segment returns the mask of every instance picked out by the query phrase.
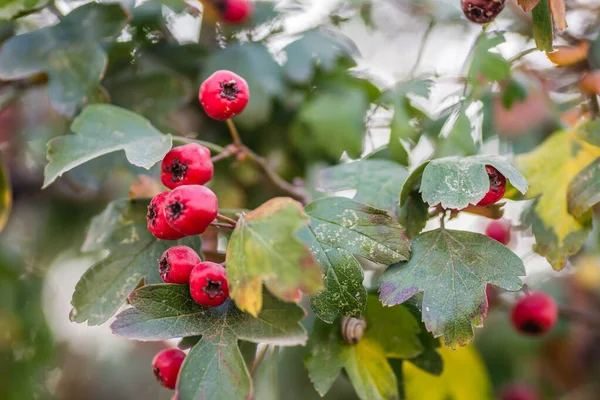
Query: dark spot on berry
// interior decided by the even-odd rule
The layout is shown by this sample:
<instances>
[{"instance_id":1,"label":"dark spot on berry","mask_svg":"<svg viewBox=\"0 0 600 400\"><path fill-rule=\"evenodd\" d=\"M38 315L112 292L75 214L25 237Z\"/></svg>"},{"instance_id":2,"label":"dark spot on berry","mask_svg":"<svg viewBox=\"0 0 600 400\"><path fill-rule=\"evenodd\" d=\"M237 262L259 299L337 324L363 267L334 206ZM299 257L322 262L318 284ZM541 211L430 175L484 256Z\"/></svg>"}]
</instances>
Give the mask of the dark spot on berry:
<instances>
[{"instance_id":1,"label":"dark spot on berry","mask_svg":"<svg viewBox=\"0 0 600 400\"><path fill-rule=\"evenodd\" d=\"M152 205L149 205L147 215L146 217L147 219L152 225L153 226L155 225L155 221L158 214L157 213L156 207L154 204L150 204Z\"/></svg>"},{"instance_id":2,"label":"dark spot on berry","mask_svg":"<svg viewBox=\"0 0 600 400\"><path fill-rule=\"evenodd\" d=\"M168 259L168 254L164 254L166 255L160 259L159 264L159 270L160 274L162 277L166 277L171 268Z\"/></svg>"},{"instance_id":3,"label":"dark spot on berry","mask_svg":"<svg viewBox=\"0 0 600 400\"><path fill-rule=\"evenodd\" d=\"M175 157L171 164L164 169L168 172L172 174L171 178L172 182L178 182L184 179L188 169L188 163L182 162L176 157Z\"/></svg>"},{"instance_id":4,"label":"dark spot on berry","mask_svg":"<svg viewBox=\"0 0 600 400\"><path fill-rule=\"evenodd\" d=\"M504 184L502 175L495 169L491 168L487 168L487 170L490 182L490 189L496 193L498 193Z\"/></svg>"},{"instance_id":5,"label":"dark spot on berry","mask_svg":"<svg viewBox=\"0 0 600 400\"><path fill-rule=\"evenodd\" d=\"M542 328L539 324L534 321L525 321L525 322L521 324L520 329L522 332L533 335L537 335L543 332Z\"/></svg>"},{"instance_id":6,"label":"dark spot on berry","mask_svg":"<svg viewBox=\"0 0 600 400\"><path fill-rule=\"evenodd\" d=\"M176 201L166 206L166 208L170 213L171 220L172 219L177 219L181 214L184 209L184 205L177 201Z\"/></svg>"},{"instance_id":7,"label":"dark spot on berry","mask_svg":"<svg viewBox=\"0 0 600 400\"><path fill-rule=\"evenodd\" d=\"M352 337L351 340L352 344L357 344L359 341L358 337Z\"/></svg>"},{"instance_id":8,"label":"dark spot on berry","mask_svg":"<svg viewBox=\"0 0 600 400\"><path fill-rule=\"evenodd\" d=\"M481 8L474 6L472 6L472 7L469 11L471 15L475 18L480 18L483 16L484 12Z\"/></svg>"},{"instance_id":9,"label":"dark spot on berry","mask_svg":"<svg viewBox=\"0 0 600 400\"><path fill-rule=\"evenodd\" d=\"M216 296L225 294L224 293L221 289L223 281L213 281L209 278L207 278L207 280L206 285L201 290L208 294L211 299L214 299Z\"/></svg>"},{"instance_id":10,"label":"dark spot on berry","mask_svg":"<svg viewBox=\"0 0 600 400\"><path fill-rule=\"evenodd\" d=\"M221 82L221 86L222 90L220 94L220 97L230 99L228 100L235 101L237 97L237 93L241 92L240 91L235 80L231 80L229 81L225 81Z\"/></svg>"},{"instance_id":11,"label":"dark spot on berry","mask_svg":"<svg viewBox=\"0 0 600 400\"><path fill-rule=\"evenodd\" d=\"M163 379L161 375L160 370L158 367L154 367L153 369L153 373L155 377L159 383L163 383Z\"/></svg>"}]
</instances>

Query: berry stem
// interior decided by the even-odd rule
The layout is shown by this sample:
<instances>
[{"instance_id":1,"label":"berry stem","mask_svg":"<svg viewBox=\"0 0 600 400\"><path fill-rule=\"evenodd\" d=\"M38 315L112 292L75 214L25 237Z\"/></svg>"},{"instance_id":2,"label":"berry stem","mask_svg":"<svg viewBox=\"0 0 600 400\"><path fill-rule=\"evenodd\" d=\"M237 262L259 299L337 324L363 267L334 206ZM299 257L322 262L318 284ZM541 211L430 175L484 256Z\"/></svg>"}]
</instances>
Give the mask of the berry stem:
<instances>
[{"instance_id":1,"label":"berry stem","mask_svg":"<svg viewBox=\"0 0 600 400\"><path fill-rule=\"evenodd\" d=\"M231 135L233 140L233 143L237 145L241 145L241 139L239 135L239 133L232 119L227 119L226 122Z\"/></svg>"},{"instance_id":2,"label":"berry stem","mask_svg":"<svg viewBox=\"0 0 600 400\"><path fill-rule=\"evenodd\" d=\"M218 214L216 218L217 220L226 222L228 224L233 226L234 228L237 224L237 221L233 219L228 217L221 214Z\"/></svg>"},{"instance_id":3,"label":"berry stem","mask_svg":"<svg viewBox=\"0 0 600 400\"><path fill-rule=\"evenodd\" d=\"M224 151L220 153L215 156L211 157L211 162L215 163L216 162L221 160L226 159L236 154L237 154L237 150L231 149L233 148L228 147Z\"/></svg>"},{"instance_id":4,"label":"berry stem","mask_svg":"<svg viewBox=\"0 0 600 400\"><path fill-rule=\"evenodd\" d=\"M235 225L234 225L227 223L212 222L210 225L214 227L230 229L235 229Z\"/></svg>"},{"instance_id":5,"label":"berry stem","mask_svg":"<svg viewBox=\"0 0 600 400\"><path fill-rule=\"evenodd\" d=\"M259 343L259 347L256 354L251 367L250 370L250 376L252 377L256 371L258 367L264 358L264 357L270 346L266 344L263 343L261 346Z\"/></svg>"},{"instance_id":6,"label":"berry stem","mask_svg":"<svg viewBox=\"0 0 600 400\"><path fill-rule=\"evenodd\" d=\"M435 21L433 18L430 22L423 35L416 59L409 73L409 76L413 77L416 72L424 54L424 51L430 35L435 27Z\"/></svg>"}]
</instances>

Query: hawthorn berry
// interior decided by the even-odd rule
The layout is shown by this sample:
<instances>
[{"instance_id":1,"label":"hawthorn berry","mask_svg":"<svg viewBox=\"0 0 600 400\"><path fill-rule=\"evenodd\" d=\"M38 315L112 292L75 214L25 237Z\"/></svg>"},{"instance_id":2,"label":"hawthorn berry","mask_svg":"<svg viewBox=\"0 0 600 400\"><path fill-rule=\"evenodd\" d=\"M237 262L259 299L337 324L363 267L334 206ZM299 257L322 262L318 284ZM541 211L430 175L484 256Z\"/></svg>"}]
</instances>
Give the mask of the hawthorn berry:
<instances>
[{"instance_id":1,"label":"hawthorn berry","mask_svg":"<svg viewBox=\"0 0 600 400\"><path fill-rule=\"evenodd\" d=\"M166 220L164 211L165 209L166 199L169 192L164 192L155 196L151 201L149 205L147 214L146 216L148 229L152 235L159 239L168 240L175 240L184 237L185 235L171 227Z\"/></svg>"},{"instance_id":2,"label":"hawthorn berry","mask_svg":"<svg viewBox=\"0 0 600 400\"><path fill-rule=\"evenodd\" d=\"M250 96L249 88L245 80L233 72L225 70L221 70L214 73L204 81L200 87L199 94L199 100L208 116L217 120L226 120L240 114L245 108L248 103Z\"/></svg>"},{"instance_id":3,"label":"hawthorn berry","mask_svg":"<svg viewBox=\"0 0 600 400\"><path fill-rule=\"evenodd\" d=\"M489 190L486 194L477 204L477 206L485 206L493 204L500 200L504 195L506 187L506 178L497 170L493 166L486 165L486 170L489 178L490 184Z\"/></svg>"},{"instance_id":4,"label":"hawthorn berry","mask_svg":"<svg viewBox=\"0 0 600 400\"><path fill-rule=\"evenodd\" d=\"M161 175L161 181L168 188L173 189L179 186L196 184L202 185L208 182L213 176L214 168L211 158L210 150L202 145L191 143L171 149L165 156L162 162Z\"/></svg>"},{"instance_id":5,"label":"hawthorn berry","mask_svg":"<svg viewBox=\"0 0 600 400\"><path fill-rule=\"evenodd\" d=\"M186 284L189 282L189 277L192 270L196 265L202 261L198 255L194 250L187 246L180 245L169 248L163 253L159 261L159 270L161 278L165 283Z\"/></svg>"},{"instance_id":6,"label":"hawthorn berry","mask_svg":"<svg viewBox=\"0 0 600 400\"><path fill-rule=\"evenodd\" d=\"M488 23L494 20L503 9L505 5L505 0L461 0L461 4L464 15L472 22L483 24L484 23Z\"/></svg>"},{"instance_id":7,"label":"hawthorn berry","mask_svg":"<svg viewBox=\"0 0 600 400\"><path fill-rule=\"evenodd\" d=\"M157 380L165 387L171 389L175 389L178 375L180 369L185 357L185 353L178 349L173 348L169 349L165 349L156 354L152 362L153 372Z\"/></svg>"},{"instance_id":8,"label":"hawthorn berry","mask_svg":"<svg viewBox=\"0 0 600 400\"><path fill-rule=\"evenodd\" d=\"M485 230L485 235L505 245L509 243L511 239L511 226L508 222L501 220L494 220L488 224Z\"/></svg>"},{"instance_id":9,"label":"hawthorn berry","mask_svg":"<svg viewBox=\"0 0 600 400\"><path fill-rule=\"evenodd\" d=\"M253 12L253 7L252 3L248 0L226 0L222 2L219 8L220 13L222 18L224 22L232 24L239 24L244 22L250 17Z\"/></svg>"},{"instance_id":10,"label":"hawthorn berry","mask_svg":"<svg viewBox=\"0 0 600 400\"><path fill-rule=\"evenodd\" d=\"M520 333L531 336L538 336L546 333L551 330L557 321L558 313L557 305L552 297L542 292L535 292L522 298L521 297L513 307L511 311L511 320L514 327Z\"/></svg>"},{"instance_id":11,"label":"hawthorn berry","mask_svg":"<svg viewBox=\"0 0 600 400\"><path fill-rule=\"evenodd\" d=\"M167 194L164 209L164 215L168 224L175 230L182 233L186 236L202 234L215 219L218 213L218 201L216 195L209 189L200 185L184 185L176 188Z\"/></svg>"},{"instance_id":12,"label":"hawthorn berry","mask_svg":"<svg viewBox=\"0 0 600 400\"><path fill-rule=\"evenodd\" d=\"M199 304L204 306L213 307L220 305L228 298L229 294L228 282L226 276L226 270L222 265L211 262L201 262L195 266L190 275L190 292L193 299Z\"/></svg>"},{"instance_id":13,"label":"hawthorn berry","mask_svg":"<svg viewBox=\"0 0 600 400\"><path fill-rule=\"evenodd\" d=\"M539 398L533 389L523 385L519 384L513 384L515 385L505 386L500 393L500 400L538 400Z\"/></svg>"}]
</instances>

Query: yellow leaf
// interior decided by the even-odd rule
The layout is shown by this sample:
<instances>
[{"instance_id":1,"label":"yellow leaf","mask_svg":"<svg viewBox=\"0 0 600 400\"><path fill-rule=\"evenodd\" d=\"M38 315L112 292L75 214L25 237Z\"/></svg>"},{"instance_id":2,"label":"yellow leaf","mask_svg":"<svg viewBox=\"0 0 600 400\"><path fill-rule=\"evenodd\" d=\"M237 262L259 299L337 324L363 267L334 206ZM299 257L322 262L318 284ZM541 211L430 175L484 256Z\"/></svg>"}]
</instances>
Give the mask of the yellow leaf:
<instances>
[{"instance_id":1,"label":"yellow leaf","mask_svg":"<svg viewBox=\"0 0 600 400\"><path fill-rule=\"evenodd\" d=\"M565 66L569 66L580 62L586 60L588 56L589 46L589 42L582 41L576 46L555 46L555 50L551 52L546 53L549 60L555 64L561 67Z\"/></svg>"},{"instance_id":2,"label":"yellow leaf","mask_svg":"<svg viewBox=\"0 0 600 400\"><path fill-rule=\"evenodd\" d=\"M4 228L9 216L12 204L12 189L9 177L9 172L6 164L3 159L2 153L0 153L0 233Z\"/></svg>"},{"instance_id":3,"label":"yellow leaf","mask_svg":"<svg viewBox=\"0 0 600 400\"><path fill-rule=\"evenodd\" d=\"M516 165L520 172L524 174L530 185L527 195L528 198L538 198L534 207L533 231L536 238L536 250L539 254L544 255L554 268L558 270L563 268L567 256L578 251L589 229L586 219L577 220L568 212L567 201L567 190L572 179L584 168L600 155L600 147L588 143L580 138L576 128L568 131L562 131L554 134L533 151L516 158Z\"/></svg>"},{"instance_id":4,"label":"yellow leaf","mask_svg":"<svg viewBox=\"0 0 600 400\"><path fill-rule=\"evenodd\" d=\"M484 364L473 346L468 346L454 351L444 347L437 350L444 361L443 373L439 376L433 375L418 368L411 363L403 362L402 367L404 380L405 398L413 400L444 400L448 399L459 400L487 400L492 398L489 378Z\"/></svg>"},{"instance_id":5,"label":"yellow leaf","mask_svg":"<svg viewBox=\"0 0 600 400\"><path fill-rule=\"evenodd\" d=\"M360 399L377 400L381 400L394 399L398 398L397 385L397 381L394 373L391 367L387 361L385 352L378 342L365 338L358 343L352 346L347 346L343 353L344 363L344 367Z\"/></svg>"}]
</instances>

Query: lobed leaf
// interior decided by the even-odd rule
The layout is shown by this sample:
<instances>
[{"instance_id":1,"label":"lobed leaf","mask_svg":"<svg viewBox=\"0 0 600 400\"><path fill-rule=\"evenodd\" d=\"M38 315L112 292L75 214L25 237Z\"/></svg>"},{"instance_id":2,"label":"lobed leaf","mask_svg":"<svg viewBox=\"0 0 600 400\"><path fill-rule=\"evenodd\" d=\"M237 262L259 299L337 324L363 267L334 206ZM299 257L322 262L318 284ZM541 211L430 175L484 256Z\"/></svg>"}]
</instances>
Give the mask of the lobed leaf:
<instances>
[{"instance_id":1,"label":"lobed leaf","mask_svg":"<svg viewBox=\"0 0 600 400\"><path fill-rule=\"evenodd\" d=\"M600 157L597 158L574 177L567 190L567 202L569 212L577 218L581 218L595 205L600 202Z\"/></svg>"},{"instance_id":2,"label":"lobed leaf","mask_svg":"<svg viewBox=\"0 0 600 400\"><path fill-rule=\"evenodd\" d=\"M323 268L324 290L310 297L312 307L318 317L331 324L338 315L361 316L366 304L367 294L363 284L363 270L355 256L359 256L381 264L386 265L402 260L407 260L410 255L410 243L405 234L404 228L382 211L345 198L331 197L318 200L306 206L305 211L310 219L310 225L301 231L299 236L309 248Z\"/></svg>"},{"instance_id":3,"label":"lobed leaf","mask_svg":"<svg viewBox=\"0 0 600 400\"><path fill-rule=\"evenodd\" d=\"M473 340L473 327L481 324L488 308L485 289L488 282L513 292L521 287L521 280L517 277L525 275L525 270L522 260L505 246L483 235L469 232L438 229L417 235L412 242L413 253L409 261L392 266L382 275L380 287L380 299L384 305L391 306L405 302L419 292L423 292L422 309L422 317L427 329L437 337L444 335L444 343L453 348L467 344Z\"/></svg>"},{"instance_id":4,"label":"lobed leaf","mask_svg":"<svg viewBox=\"0 0 600 400\"><path fill-rule=\"evenodd\" d=\"M263 282L270 292L284 301L298 301L300 291L313 295L322 289L323 283L320 269L311 253L296 236L297 232L309 223L308 218L304 212L301 204L289 198L274 198L252 211L240 217L228 245L226 258L230 295L240 309L257 316L262 307L262 286Z\"/></svg>"},{"instance_id":5,"label":"lobed leaf","mask_svg":"<svg viewBox=\"0 0 600 400\"><path fill-rule=\"evenodd\" d=\"M172 146L172 140L170 135L164 135L150 124L146 119L130 111L111 105L93 105L85 108L83 112L72 122L71 129L75 134L57 137L48 141L47 157L49 161L45 168L44 188L48 186L64 173L84 163L102 155L121 150L125 150L125 155L131 164L148 169L162 159Z\"/></svg>"}]
</instances>

